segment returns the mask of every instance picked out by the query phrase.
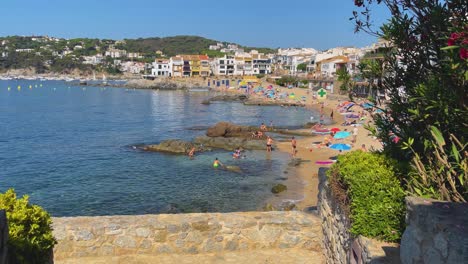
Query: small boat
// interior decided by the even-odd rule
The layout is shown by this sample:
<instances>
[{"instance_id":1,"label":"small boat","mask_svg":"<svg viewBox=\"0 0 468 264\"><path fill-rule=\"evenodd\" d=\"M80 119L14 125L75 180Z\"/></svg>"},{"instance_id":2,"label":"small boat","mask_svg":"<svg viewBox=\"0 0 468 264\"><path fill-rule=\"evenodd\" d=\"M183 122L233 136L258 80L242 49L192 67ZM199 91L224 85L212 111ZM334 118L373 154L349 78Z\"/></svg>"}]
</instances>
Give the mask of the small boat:
<instances>
[{"instance_id":1,"label":"small boat","mask_svg":"<svg viewBox=\"0 0 468 264\"><path fill-rule=\"evenodd\" d=\"M80 80L79 83L79 85L87 85L87 81L85 80Z\"/></svg>"}]
</instances>

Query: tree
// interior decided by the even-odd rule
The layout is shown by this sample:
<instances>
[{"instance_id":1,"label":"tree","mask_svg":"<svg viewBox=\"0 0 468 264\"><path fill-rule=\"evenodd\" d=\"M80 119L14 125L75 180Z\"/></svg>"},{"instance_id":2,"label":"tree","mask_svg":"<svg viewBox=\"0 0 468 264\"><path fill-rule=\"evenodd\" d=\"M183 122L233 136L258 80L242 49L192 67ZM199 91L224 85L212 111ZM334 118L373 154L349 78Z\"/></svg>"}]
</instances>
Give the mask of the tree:
<instances>
[{"instance_id":1,"label":"tree","mask_svg":"<svg viewBox=\"0 0 468 264\"><path fill-rule=\"evenodd\" d=\"M349 73L345 67L338 69L337 72L338 77L337 80L341 82L343 83L340 86L340 91L346 92L351 90L353 86L351 75Z\"/></svg>"},{"instance_id":2,"label":"tree","mask_svg":"<svg viewBox=\"0 0 468 264\"><path fill-rule=\"evenodd\" d=\"M419 173L410 175L403 180L407 185L408 189L422 195L459 202L468 200L467 157L465 140L468 114L466 105L468 72L468 5L462 0L431 1L409 0L354 0L355 4L362 10L352 12L357 31L364 31L389 41L391 49L384 57L383 63L385 71L381 87L387 90L390 99L383 114L375 116L376 130L374 131L384 144L384 152L402 161L414 159L412 164ZM375 29L371 22L372 14L372 4L385 5L393 17L379 29ZM424 175L435 175L421 173L424 171L433 171L445 176L442 181L431 180L424 183ZM447 154L446 160L440 157L441 152ZM439 190L449 190L444 192Z\"/></svg>"},{"instance_id":3,"label":"tree","mask_svg":"<svg viewBox=\"0 0 468 264\"><path fill-rule=\"evenodd\" d=\"M305 63L300 63L302 64L298 64L296 69L298 70L296 71L305 72L307 69L307 64Z\"/></svg>"}]
</instances>

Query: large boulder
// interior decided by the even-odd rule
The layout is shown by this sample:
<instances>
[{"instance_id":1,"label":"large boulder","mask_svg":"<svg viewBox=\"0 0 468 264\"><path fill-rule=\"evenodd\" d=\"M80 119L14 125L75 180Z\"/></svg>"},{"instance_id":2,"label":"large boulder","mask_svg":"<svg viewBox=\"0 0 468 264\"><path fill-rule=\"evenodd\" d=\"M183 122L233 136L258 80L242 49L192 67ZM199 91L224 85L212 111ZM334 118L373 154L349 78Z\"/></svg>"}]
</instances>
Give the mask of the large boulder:
<instances>
[{"instance_id":1,"label":"large boulder","mask_svg":"<svg viewBox=\"0 0 468 264\"><path fill-rule=\"evenodd\" d=\"M206 148L205 147L181 140L175 139L171 140L166 140L161 142L160 144L148 145L142 147L143 150L147 151L168 152L178 154L185 154L189 152L192 148L193 147L195 147L196 151L197 152L210 150Z\"/></svg>"},{"instance_id":2,"label":"large boulder","mask_svg":"<svg viewBox=\"0 0 468 264\"><path fill-rule=\"evenodd\" d=\"M243 126L236 125L228 122L219 122L214 126L207 129L206 135L210 137L251 137L253 131L257 130L257 129L253 127Z\"/></svg>"},{"instance_id":3,"label":"large boulder","mask_svg":"<svg viewBox=\"0 0 468 264\"><path fill-rule=\"evenodd\" d=\"M273 186L271 190L272 193L277 194L287 190L287 186L283 184L277 184Z\"/></svg>"}]
</instances>

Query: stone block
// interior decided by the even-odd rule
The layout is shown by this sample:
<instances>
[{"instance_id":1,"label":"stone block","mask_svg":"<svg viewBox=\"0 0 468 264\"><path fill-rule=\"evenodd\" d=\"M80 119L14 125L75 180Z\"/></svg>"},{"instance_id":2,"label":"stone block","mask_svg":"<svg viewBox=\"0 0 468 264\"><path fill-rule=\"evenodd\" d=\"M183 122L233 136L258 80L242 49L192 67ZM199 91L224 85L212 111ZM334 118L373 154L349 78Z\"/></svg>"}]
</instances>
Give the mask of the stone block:
<instances>
[{"instance_id":1,"label":"stone block","mask_svg":"<svg viewBox=\"0 0 468 264\"><path fill-rule=\"evenodd\" d=\"M148 237L151 233L150 229L148 228L143 227L139 227L138 229L137 227L135 231L136 235L136 236L141 237Z\"/></svg>"},{"instance_id":2,"label":"stone block","mask_svg":"<svg viewBox=\"0 0 468 264\"><path fill-rule=\"evenodd\" d=\"M115 245L120 248L136 248L137 244L135 239L133 237L129 236L118 236L114 241L114 245Z\"/></svg>"},{"instance_id":3,"label":"stone block","mask_svg":"<svg viewBox=\"0 0 468 264\"><path fill-rule=\"evenodd\" d=\"M168 253L174 253L174 251L170 246L163 244L164 245L157 246L155 251L157 251L155 252L161 254Z\"/></svg>"},{"instance_id":4,"label":"stone block","mask_svg":"<svg viewBox=\"0 0 468 264\"><path fill-rule=\"evenodd\" d=\"M154 232L154 239L153 237L154 242L165 242L167 237L167 231L165 230L158 230Z\"/></svg>"},{"instance_id":5,"label":"stone block","mask_svg":"<svg viewBox=\"0 0 468 264\"><path fill-rule=\"evenodd\" d=\"M236 240L228 240L230 241L226 241L226 243L224 249L225 250L229 251L233 251L237 250L239 246L239 242Z\"/></svg>"}]
</instances>

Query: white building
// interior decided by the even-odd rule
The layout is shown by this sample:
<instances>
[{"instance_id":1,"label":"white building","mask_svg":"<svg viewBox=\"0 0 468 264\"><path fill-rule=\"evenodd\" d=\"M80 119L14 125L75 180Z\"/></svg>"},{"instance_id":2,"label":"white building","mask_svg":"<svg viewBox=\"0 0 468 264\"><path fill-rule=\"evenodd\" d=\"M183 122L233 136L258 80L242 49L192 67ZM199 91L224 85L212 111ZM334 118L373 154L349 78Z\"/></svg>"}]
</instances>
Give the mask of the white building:
<instances>
[{"instance_id":1,"label":"white building","mask_svg":"<svg viewBox=\"0 0 468 264\"><path fill-rule=\"evenodd\" d=\"M83 64L89 64L94 65L101 64L104 58L103 57L101 54L97 54L99 55L91 56L83 56L83 60L84 58Z\"/></svg>"},{"instance_id":2,"label":"white building","mask_svg":"<svg viewBox=\"0 0 468 264\"><path fill-rule=\"evenodd\" d=\"M130 52L129 52L127 55L128 58L133 59L140 59L144 57L139 53L135 52L134 53Z\"/></svg>"},{"instance_id":3,"label":"white building","mask_svg":"<svg viewBox=\"0 0 468 264\"><path fill-rule=\"evenodd\" d=\"M270 74L271 72L271 59L270 59L262 54L254 54L252 55L253 63L253 74Z\"/></svg>"},{"instance_id":4,"label":"white building","mask_svg":"<svg viewBox=\"0 0 468 264\"><path fill-rule=\"evenodd\" d=\"M234 71L234 75L242 76L247 75L253 75L253 60L251 54L246 54L248 55L240 56L235 55L237 56L234 59L234 65L235 63Z\"/></svg>"},{"instance_id":5,"label":"white building","mask_svg":"<svg viewBox=\"0 0 468 264\"><path fill-rule=\"evenodd\" d=\"M161 77L171 77L172 75L172 66L170 60L164 59L156 59L154 63L153 61L151 75Z\"/></svg>"},{"instance_id":6,"label":"white building","mask_svg":"<svg viewBox=\"0 0 468 264\"><path fill-rule=\"evenodd\" d=\"M174 77L182 77L183 75L183 73L184 61L182 57L177 56L175 57L171 57L169 62L171 67L172 75Z\"/></svg>"},{"instance_id":7,"label":"white building","mask_svg":"<svg viewBox=\"0 0 468 264\"><path fill-rule=\"evenodd\" d=\"M229 55L225 55L224 57L219 58L215 58L212 63L212 72L216 75L232 76L235 72L235 59L234 57Z\"/></svg>"},{"instance_id":8,"label":"white building","mask_svg":"<svg viewBox=\"0 0 468 264\"><path fill-rule=\"evenodd\" d=\"M108 56L112 58L119 58L124 57L128 54L127 53L125 50L113 49L109 49L109 50L105 52L105 56Z\"/></svg>"},{"instance_id":9,"label":"white building","mask_svg":"<svg viewBox=\"0 0 468 264\"><path fill-rule=\"evenodd\" d=\"M120 65L121 69L123 72L127 72L135 74L139 74L144 72L145 70L145 63L141 62L136 62L128 61L126 62L122 62Z\"/></svg>"}]
</instances>

